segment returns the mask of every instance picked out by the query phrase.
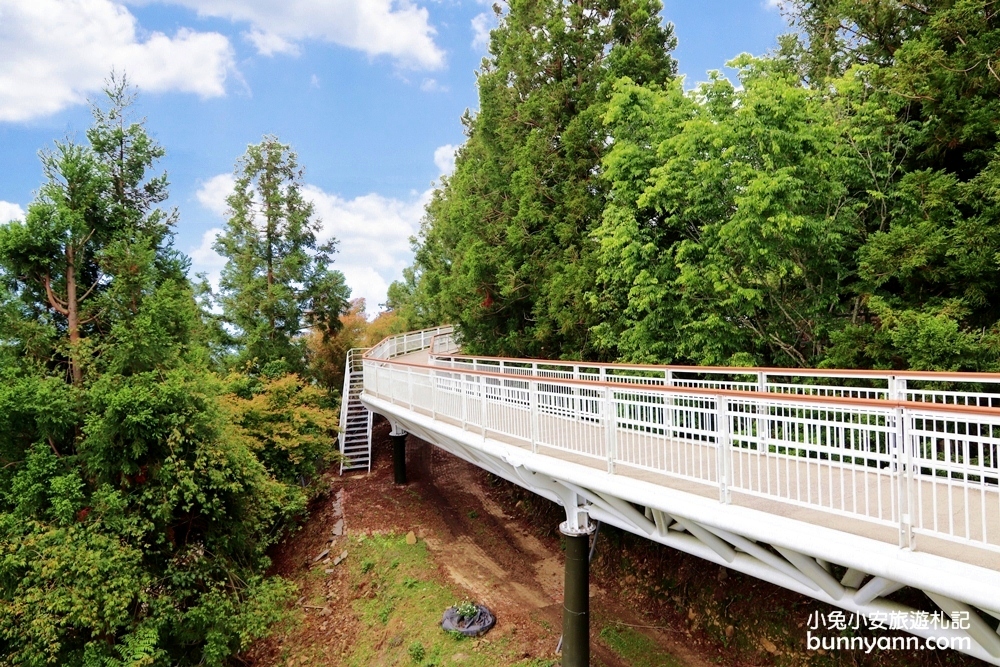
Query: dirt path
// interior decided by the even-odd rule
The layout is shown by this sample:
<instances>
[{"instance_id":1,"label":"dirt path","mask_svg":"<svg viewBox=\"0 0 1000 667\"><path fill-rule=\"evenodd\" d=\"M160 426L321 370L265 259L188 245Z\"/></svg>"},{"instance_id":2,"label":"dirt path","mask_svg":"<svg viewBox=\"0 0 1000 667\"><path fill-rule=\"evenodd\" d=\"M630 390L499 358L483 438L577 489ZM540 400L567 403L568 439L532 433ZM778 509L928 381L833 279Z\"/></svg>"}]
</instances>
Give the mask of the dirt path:
<instances>
[{"instance_id":1,"label":"dirt path","mask_svg":"<svg viewBox=\"0 0 1000 667\"><path fill-rule=\"evenodd\" d=\"M379 637L370 637L378 657L367 660L372 664L397 664L392 649L408 631L393 620L382 629L364 625L358 605L379 593L343 566L333 567L329 561L360 536L413 533L427 547L429 577L461 596L484 603L497 613L498 625L472 648L498 647L493 664L546 665L559 658L553 653L560 634L564 559L556 537L535 534L533 526L506 513L489 488L489 477L476 467L411 438L408 448L409 483L405 488L393 485L386 424L376 426L376 455L372 473L330 478L335 493L341 489L346 536L328 543L339 517L333 497L322 501L303 530L275 553L275 570L297 582L302 592L298 614L286 631L253 647L245 656L252 665L354 664L358 633L382 632ZM635 627L646 624L626 604L592 581L592 664L613 667L633 665L600 638L599 631L613 621ZM650 645L645 652L662 655L662 659L642 664L701 667L709 665L669 633L644 628L638 631ZM316 557L328 549L331 554L317 562Z\"/></svg>"}]
</instances>

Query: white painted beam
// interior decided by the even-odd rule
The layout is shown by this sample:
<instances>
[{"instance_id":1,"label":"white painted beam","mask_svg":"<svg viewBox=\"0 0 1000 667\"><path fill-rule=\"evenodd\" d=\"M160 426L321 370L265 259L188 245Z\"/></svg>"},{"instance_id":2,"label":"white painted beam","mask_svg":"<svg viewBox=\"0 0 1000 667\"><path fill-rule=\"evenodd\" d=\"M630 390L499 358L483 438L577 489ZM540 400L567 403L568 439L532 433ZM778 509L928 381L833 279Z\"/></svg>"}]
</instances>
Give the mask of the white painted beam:
<instances>
[{"instance_id":1,"label":"white painted beam","mask_svg":"<svg viewBox=\"0 0 1000 667\"><path fill-rule=\"evenodd\" d=\"M854 594L854 600L857 604L864 605L868 604L877 598L886 596L902 588L902 584L890 580L882 577L874 577Z\"/></svg>"}]
</instances>

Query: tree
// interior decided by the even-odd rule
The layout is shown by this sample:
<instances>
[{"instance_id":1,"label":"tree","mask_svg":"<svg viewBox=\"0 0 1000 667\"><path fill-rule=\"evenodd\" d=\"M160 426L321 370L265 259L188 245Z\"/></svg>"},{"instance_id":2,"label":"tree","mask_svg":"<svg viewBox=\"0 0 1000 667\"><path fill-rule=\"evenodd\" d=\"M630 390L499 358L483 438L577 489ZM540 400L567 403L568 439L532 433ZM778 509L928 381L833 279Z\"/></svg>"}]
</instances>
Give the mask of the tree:
<instances>
[{"instance_id":1,"label":"tree","mask_svg":"<svg viewBox=\"0 0 1000 667\"><path fill-rule=\"evenodd\" d=\"M261 144L251 145L237 164L235 190L227 199L231 218L213 247L229 260L221 273L220 300L225 320L235 329L238 364L252 363L259 369L273 363L293 372L302 372L306 366L302 331L314 326L326 336L339 329L339 315L346 311L349 292L342 274L329 268L336 241L316 244L320 223L314 216L314 207L302 195L302 172L293 151L274 137L265 137Z\"/></svg>"},{"instance_id":2,"label":"tree","mask_svg":"<svg viewBox=\"0 0 1000 667\"><path fill-rule=\"evenodd\" d=\"M323 405L318 390L293 377L269 382L238 378L224 384L209 372L203 320L185 273L187 261L171 248L173 212L160 207L166 200L166 179L151 172L162 151L149 136L142 121L128 121L132 96L122 81L111 80L104 107L96 106L87 144L60 143L42 158L46 179L24 222L0 226L0 646L1 662L22 665L220 665L281 618L293 587L278 577L266 576L267 549L304 510L315 487L300 484L323 463L331 445L335 414Z\"/></svg>"},{"instance_id":3,"label":"tree","mask_svg":"<svg viewBox=\"0 0 1000 667\"><path fill-rule=\"evenodd\" d=\"M641 83L664 83L675 75L675 64L669 53L675 42L670 25L661 25L656 0L513 1L491 36L490 57L484 60L478 76L479 113L464 116L468 139L456 156L456 170L435 193L422 226L411 283L392 290L393 298L418 316L448 320L458 325L469 350L535 356L592 353L590 327L595 323L585 296L594 276L592 232L600 220L606 186L598 176L607 138L602 119L614 80L626 75Z\"/></svg>"},{"instance_id":4,"label":"tree","mask_svg":"<svg viewBox=\"0 0 1000 667\"><path fill-rule=\"evenodd\" d=\"M109 219L106 195L107 177L93 152L88 147L58 142L54 150L42 154L43 169L47 180L30 206L24 222L11 222L0 230L0 258L7 277L26 308L37 314L45 313L57 339L65 338L69 345L60 345L59 354L67 363L73 382L78 385L83 381L83 353L80 348L88 324L93 322L95 315L89 307L94 291L101 287L103 275L99 260L99 252L111 242L119 230L116 221Z\"/></svg>"},{"instance_id":5,"label":"tree","mask_svg":"<svg viewBox=\"0 0 1000 667\"><path fill-rule=\"evenodd\" d=\"M83 343L90 333L109 330L111 321L120 320L124 310L135 314L141 290L162 285L164 281L183 281L187 263L169 246L169 234L176 215L156 208L166 197L166 174L150 177L148 171L164 152L147 134L142 121L132 122L128 113L133 100L126 78L112 75L105 93L109 107L94 106L95 124L87 131L88 146L65 141L40 156L46 180L28 210L24 223L14 222L0 228L0 264L22 306L45 323L55 348L52 352L57 363L66 363L74 384L82 385L90 351ZM141 286L134 280L142 275L153 281ZM139 263L148 262L149 271L140 270Z\"/></svg>"}]
</instances>

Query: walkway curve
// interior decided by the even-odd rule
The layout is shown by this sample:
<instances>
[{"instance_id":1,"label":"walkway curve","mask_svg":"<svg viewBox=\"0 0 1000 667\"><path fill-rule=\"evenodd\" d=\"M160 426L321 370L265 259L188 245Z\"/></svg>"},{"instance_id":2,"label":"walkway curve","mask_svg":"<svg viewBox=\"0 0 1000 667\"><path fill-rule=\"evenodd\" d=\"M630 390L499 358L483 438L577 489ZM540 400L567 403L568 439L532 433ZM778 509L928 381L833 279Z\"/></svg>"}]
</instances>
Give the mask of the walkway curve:
<instances>
[{"instance_id":1,"label":"walkway curve","mask_svg":"<svg viewBox=\"0 0 1000 667\"><path fill-rule=\"evenodd\" d=\"M584 529L593 518L884 623L893 621L917 636L953 638L958 649L1000 666L1000 511L1000 390L1000 374L885 373L841 370L748 369L604 364L462 356L450 326L389 337L362 356L363 389L358 399L368 410L385 415L395 426L566 507L568 527ZM924 591L942 613L926 616L885 597L906 586Z\"/></svg>"}]
</instances>

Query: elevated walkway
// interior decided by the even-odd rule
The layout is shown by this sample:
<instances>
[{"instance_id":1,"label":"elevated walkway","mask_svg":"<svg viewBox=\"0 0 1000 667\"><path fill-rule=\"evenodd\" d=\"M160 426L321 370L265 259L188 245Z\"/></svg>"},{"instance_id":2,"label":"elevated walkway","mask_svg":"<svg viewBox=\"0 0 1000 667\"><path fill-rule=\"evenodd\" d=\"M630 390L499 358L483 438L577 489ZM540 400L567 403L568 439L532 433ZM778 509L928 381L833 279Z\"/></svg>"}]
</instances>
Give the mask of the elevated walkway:
<instances>
[{"instance_id":1,"label":"elevated walkway","mask_svg":"<svg viewBox=\"0 0 1000 667\"><path fill-rule=\"evenodd\" d=\"M1000 497L998 493L1000 428L1000 375L630 366L461 356L449 327L388 338L364 354L362 404L392 420L395 426L566 507L568 534L585 534L593 518L881 622L889 618L916 636L954 639L952 646L1000 666ZM942 612L929 618L886 597L906 586L923 591Z\"/></svg>"}]
</instances>

